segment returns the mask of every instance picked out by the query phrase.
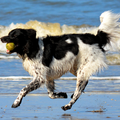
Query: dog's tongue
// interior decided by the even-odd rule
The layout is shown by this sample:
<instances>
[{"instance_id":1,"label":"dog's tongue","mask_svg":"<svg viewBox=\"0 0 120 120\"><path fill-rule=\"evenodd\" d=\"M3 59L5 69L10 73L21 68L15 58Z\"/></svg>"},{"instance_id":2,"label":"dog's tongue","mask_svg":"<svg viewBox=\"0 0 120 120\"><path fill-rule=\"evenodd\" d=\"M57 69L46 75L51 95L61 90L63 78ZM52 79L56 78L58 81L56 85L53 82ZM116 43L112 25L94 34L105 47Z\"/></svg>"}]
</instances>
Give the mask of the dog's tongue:
<instances>
[{"instance_id":1,"label":"dog's tongue","mask_svg":"<svg viewBox=\"0 0 120 120\"><path fill-rule=\"evenodd\" d=\"M10 54L10 51L8 50L5 51L7 52L5 53Z\"/></svg>"}]
</instances>

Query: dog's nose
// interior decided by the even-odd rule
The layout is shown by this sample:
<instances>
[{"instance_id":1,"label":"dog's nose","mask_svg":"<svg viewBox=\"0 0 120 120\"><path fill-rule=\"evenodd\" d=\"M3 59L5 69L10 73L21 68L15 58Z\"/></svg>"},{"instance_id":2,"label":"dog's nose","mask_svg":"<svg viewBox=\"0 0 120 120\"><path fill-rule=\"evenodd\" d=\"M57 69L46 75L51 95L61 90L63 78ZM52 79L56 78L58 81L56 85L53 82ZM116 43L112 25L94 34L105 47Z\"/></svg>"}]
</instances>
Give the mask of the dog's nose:
<instances>
[{"instance_id":1,"label":"dog's nose","mask_svg":"<svg viewBox=\"0 0 120 120\"><path fill-rule=\"evenodd\" d=\"M9 37L7 36L3 36L5 37L1 37L0 39L3 43L8 42L9 42Z\"/></svg>"},{"instance_id":2,"label":"dog's nose","mask_svg":"<svg viewBox=\"0 0 120 120\"><path fill-rule=\"evenodd\" d=\"M0 38L1 41L3 41L3 38Z\"/></svg>"},{"instance_id":3,"label":"dog's nose","mask_svg":"<svg viewBox=\"0 0 120 120\"><path fill-rule=\"evenodd\" d=\"M4 38L2 38L4 37L0 38L1 41L4 42Z\"/></svg>"}]
</instances>

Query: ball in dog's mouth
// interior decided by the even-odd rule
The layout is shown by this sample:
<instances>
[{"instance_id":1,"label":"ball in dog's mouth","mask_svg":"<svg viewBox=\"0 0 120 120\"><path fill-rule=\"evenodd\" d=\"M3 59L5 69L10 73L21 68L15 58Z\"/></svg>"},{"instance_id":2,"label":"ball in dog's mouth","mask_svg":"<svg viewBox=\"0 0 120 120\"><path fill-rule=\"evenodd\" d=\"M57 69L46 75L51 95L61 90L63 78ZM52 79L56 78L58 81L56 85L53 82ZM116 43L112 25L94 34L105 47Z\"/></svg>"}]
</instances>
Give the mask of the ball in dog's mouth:
<instances>
[{"instance_id":1,"label":"ball in dog's mouth","mask_svg":"<svg viewBox=\"0 0 120 120\"><path fill-rule=\"evenodd\" d=\"M6 45L7 51L6 52L10 54L10 51L14 50L15 46L15 44L13 43L7 43Z\"/></svg>"}]
</instances>

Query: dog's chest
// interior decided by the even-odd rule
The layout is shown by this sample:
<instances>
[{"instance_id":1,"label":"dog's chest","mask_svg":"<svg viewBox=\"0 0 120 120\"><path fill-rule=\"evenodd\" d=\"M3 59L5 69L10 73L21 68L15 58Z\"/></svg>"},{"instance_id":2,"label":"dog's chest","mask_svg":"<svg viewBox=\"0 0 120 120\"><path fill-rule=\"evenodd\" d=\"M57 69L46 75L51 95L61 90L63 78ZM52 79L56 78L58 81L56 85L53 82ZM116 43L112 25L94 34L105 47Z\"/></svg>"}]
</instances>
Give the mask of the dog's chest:
<instances>
[{"instance_id":1,"label":"dog's chest","mask_svg":"<svg viewBox=\"0 0 120 120\"><path fill-rule=\"evenodd\" d=\"M40 74L39 73L42 75L41 70L44 69L45 69L42 64L40 59L37 59L31 60L28 58L26 58L23 62L23 66L26 71L29 72L30 75L35 76L36 76L36 73Z\"/></svg>"},{"instance_id":2,"label":"dog's chest","mask_svg":"<svg viewBox=\"0 0 120 120\"><path fill-rule=\"evenodd\" d=\"M23 66L26 71L29 72L30 75L34 75L33 74L32 67L33 69L32 64L33 64L32 61L30 61L27 57L23 62Z\"/></svg>"},{"instance_id":3,"label":"dog's chest","mask_svg":"<svg viewBox=\"0 0 120 120\"><path fill-rule=\"evenodd\" d=\"M64 74L69 71L73 68L74 62L76 58L76 57L72 52L68 52L64 58L60 60L58 60L53 57L52 61L49 67L43 65L41 61L42 61L41 59L31 60L30 61L27 57L23 62L23 66L25 70L29 72L30 75L36 76L36 70L38 74L41 75L45 75L47 79L47 80L56 79L60 77Z\"/></svg>"}]
</instances>

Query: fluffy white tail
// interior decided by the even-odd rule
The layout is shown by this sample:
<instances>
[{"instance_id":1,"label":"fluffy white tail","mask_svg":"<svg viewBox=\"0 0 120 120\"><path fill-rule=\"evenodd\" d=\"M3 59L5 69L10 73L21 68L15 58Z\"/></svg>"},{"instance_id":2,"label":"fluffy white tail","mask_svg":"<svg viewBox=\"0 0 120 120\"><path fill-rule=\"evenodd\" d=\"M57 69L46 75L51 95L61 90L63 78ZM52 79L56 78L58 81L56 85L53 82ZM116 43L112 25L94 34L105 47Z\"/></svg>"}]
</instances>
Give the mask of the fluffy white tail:
<instances>
[{"instance_id":1,"label":"fluffy white tail","mask_svg":"<svg viewBox=\"0 0 120 120\"><path fill-rule=\"evenodd\" d=\"M112 48L112 50L120 50L120 20L119 22L120 18L120 14L115 14L110 11L106 11L102 13L100 17L100 21L101 23L98 29L100 30L98 31L102 31L108 34L109 36L109 40L110 44L107 44L107 46L104 46L107 47L108 50L108 45L110 45ZM111 48L110 49L111 51Z\"/></svg>"}]
</instances>

